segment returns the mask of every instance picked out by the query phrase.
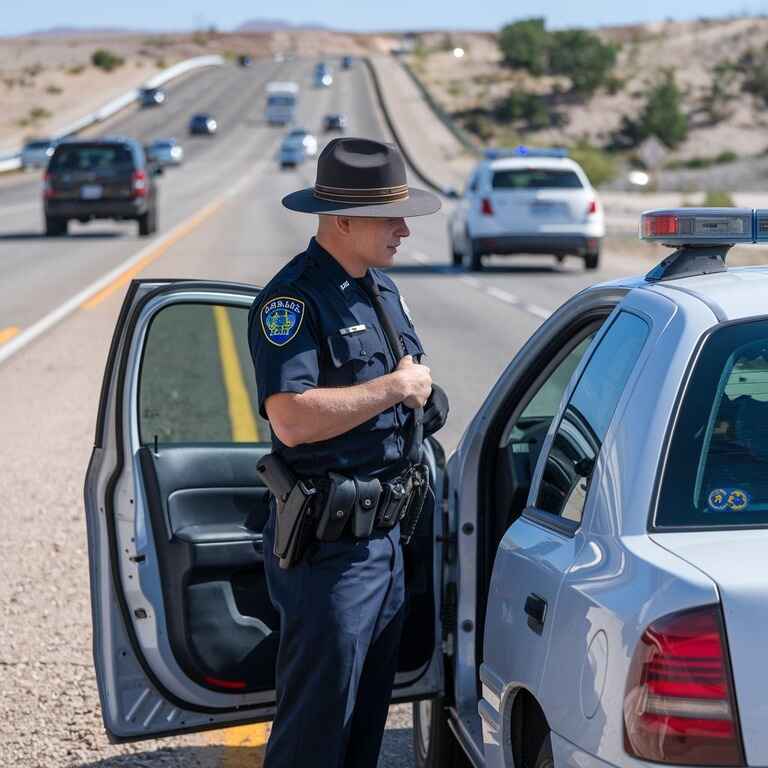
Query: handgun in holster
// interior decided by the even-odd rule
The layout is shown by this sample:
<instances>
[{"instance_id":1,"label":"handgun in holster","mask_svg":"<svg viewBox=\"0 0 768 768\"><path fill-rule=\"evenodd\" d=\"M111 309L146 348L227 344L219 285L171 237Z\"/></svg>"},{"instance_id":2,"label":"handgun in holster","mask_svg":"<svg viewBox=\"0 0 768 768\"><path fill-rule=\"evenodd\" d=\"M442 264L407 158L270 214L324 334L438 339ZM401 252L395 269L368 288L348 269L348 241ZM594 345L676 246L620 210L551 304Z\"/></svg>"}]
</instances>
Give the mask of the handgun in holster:
<instances>
[{"instance_id":1,"label":"handgun in holster","mask_svg":"<svg viewBox=\"0 0 768 768\"><path fill-rule=\"evenodd\" d=\"M315 525L313 503L317 490L311 483L296 476L281 457L273 452L264 456L257 465L257 473L267 487L276 498L276 526L273 551L278 558L280 567L284 569L290 568L301 560L309 543L313 539Z\"/></svg>"},{"instance_id":2,"label":"handgun in holster","mask_svg":"<svg viewBox=\"0 0 768 768\"><path fill-rule=\"evenodd\" d=\"M418 525L429 488L429 470L426 464L416 464L410 469L411 475L409 483L410 491L407 505L401 515L400 528L400 540L405 545L409 543L416 531Z\"/></svg>"}]
</instances>

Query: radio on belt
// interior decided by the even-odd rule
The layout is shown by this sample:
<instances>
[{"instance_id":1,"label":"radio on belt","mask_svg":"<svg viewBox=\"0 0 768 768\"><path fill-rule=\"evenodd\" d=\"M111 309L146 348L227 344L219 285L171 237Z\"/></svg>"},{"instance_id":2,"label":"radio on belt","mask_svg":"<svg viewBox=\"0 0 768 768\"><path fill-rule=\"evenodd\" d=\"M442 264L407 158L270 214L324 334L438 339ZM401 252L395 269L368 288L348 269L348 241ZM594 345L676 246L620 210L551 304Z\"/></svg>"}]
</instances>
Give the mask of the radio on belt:
<instances>
[{"instance_id":1,"label":"radio on belt","mask_svg":"<svg viewBox=\"0 0 768 768\"><path fill-rule=\"evenodd\" d=\"M768 209L730 208L689 208L648 210L641 215L639 236L642 240L660 243L678 249L646 275L646 281L654 282L725 271L725 262L728 250L735 244L768 243Z\"/></svg>"}]
</instances>

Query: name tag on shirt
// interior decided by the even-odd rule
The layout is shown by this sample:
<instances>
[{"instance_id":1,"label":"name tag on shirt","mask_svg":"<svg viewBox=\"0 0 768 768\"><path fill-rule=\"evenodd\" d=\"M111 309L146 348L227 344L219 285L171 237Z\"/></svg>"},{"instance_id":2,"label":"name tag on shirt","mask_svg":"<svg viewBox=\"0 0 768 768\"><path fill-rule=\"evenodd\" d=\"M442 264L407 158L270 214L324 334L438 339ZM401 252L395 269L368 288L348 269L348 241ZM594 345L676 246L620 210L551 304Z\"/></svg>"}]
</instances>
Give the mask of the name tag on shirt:
<instances>
[{"instance_id":1,"label":"name tag on shirt","mask_svg":"<svg viewBox=\"0 0 768 768\"><path fill-rule=\"evenodd\" d=\"M368 327L364 324L359 324L349 327L340 329L339 332L342 336L346 336L351 335L365 331Z\"/></svg>"}]
</instances>

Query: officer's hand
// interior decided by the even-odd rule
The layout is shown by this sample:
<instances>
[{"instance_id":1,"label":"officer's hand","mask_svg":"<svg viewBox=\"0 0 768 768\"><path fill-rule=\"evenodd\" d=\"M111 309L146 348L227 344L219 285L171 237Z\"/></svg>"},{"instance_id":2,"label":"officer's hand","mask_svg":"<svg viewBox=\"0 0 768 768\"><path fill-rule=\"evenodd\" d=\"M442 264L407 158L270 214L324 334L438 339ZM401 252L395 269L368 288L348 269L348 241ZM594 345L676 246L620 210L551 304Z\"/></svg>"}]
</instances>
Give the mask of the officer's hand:
<instances>
[{"instance_id":1,"label":"officer's hand","mask_svg":"<svg viewBox=\"0 0 768 768\"><path fill-rule=\"evenodd\" d=\"M425 406L432 390L432 379L429 367L414 362L411 356L407 355L398 362L397 372L401 379L403 386L404 397L402 402L408 407L413 409Z\"/></svg>"}]
</instances>

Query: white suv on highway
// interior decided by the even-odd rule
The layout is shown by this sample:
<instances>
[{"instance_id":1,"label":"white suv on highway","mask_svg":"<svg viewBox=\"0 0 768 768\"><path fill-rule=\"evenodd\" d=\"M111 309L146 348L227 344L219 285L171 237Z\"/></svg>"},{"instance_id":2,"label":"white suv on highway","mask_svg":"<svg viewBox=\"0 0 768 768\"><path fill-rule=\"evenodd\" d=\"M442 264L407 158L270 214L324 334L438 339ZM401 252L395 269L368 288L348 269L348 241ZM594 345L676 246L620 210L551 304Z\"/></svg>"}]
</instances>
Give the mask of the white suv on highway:
<instances>
[{"instance_id":1,"label":"white suv on highway","mask_svg":"<svg viewBox=\"0 0 768 768\"><path fill-rule=\"evenodd\" d=\"M537 254L552 254L562 261L566 255L582 256L586 269L596 269L599 263L600 247L605 231L603 212L596 193L583 169L561 149L537 150L519 147L512 150L489 149L472 174L463 195L450 218L449 238L454 266L465 264L474 272L482 268L482 257L486 255Z\"/></svg>"}]
</instances>

